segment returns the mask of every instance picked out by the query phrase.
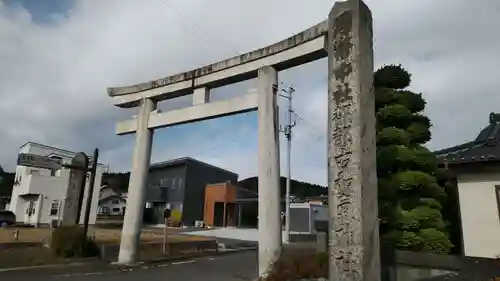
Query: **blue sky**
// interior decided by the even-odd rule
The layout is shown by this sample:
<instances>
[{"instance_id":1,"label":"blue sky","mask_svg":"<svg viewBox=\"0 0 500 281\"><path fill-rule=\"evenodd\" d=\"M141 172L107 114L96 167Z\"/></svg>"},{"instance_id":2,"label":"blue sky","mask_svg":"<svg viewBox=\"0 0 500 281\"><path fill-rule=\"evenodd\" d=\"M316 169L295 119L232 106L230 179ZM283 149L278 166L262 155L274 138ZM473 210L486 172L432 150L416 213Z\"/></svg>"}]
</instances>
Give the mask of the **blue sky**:
<instances>
[{"instance_id":1,"label":"blue sky","mask_svg":"<svg viewBox=\"0 0 500 281\"><path fill-rule=\"evenodd\" d=\"M9 6L16 5L20 5L29 11L32 17L32 20L37 23L40 24L46 23L51 21L51 16L55 14L63 14L63 15L73 7L74 1L72 0L3 0Z\"/></svg>"},{"instance_id":2,"label":"blue sky","mask_svg":"<svg viewBox=\"0 0 500 281\"><path fill-rule=\"evenodd\" d=\"M271 44L309 27L326 18L333 4L333 0L316 0L312 3L298 0L259 0L245 1L223 0L67 0L0 0L0 94L4 100L0 104L0 128L2 132L0 151L0 164L7 170L13 170L19 147L29 140L76 151L91 152L95 146L101 148L101 161L108 164L113 172L130 170L134 135L119 136L113 135L116 121L129 119L136 111L114 108L106 92L106 87L133 84L175 74ZM488 121L488 113L498 111L500 82L496 74L500 59L498 55L499 38L491 35L500 29L500 1L484 0L481 6L465 0L366 0L374 19L374 41L375 67L388 63L400 63L412 73L412 90L422 92L428 103L426 113L433 122L433 140L428 144L430 148L441 148L471 140ZM257 121L255 112L155 131L152 162L161 161L177 157L190 156L239 173L241 178L256 175ZM300 180L326 184L326 60L316 62L279 73L279 79L284 87L291 85L295 88L294 109L301 118L294 129L292 160L292 176ZM240 95L253 88L253 80L213 90L212 99L217 100ZM188 106L188 96L162 103L160 107L164 110ZM281 134L281 157L285 159L284 138ZM471 13L477 15L474 21L463 21Z\"/></svg>"}]
</instances>

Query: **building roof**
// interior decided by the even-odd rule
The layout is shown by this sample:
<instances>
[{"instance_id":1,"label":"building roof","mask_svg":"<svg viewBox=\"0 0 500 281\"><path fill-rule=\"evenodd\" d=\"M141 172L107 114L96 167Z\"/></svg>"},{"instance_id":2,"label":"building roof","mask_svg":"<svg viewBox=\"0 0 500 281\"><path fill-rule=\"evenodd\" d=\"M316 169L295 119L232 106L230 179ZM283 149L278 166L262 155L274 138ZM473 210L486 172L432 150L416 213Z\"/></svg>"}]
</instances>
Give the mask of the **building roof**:
<instances>
[{"instance_id":1,"label":"building roof","mask_svg":"<svg viewBox=\"0 0 500 281\"><path fill-rule=\"evenodd\" d=\"M221 171L232 174L237 176L239 175L235 173L225 169L203 162L190 157L180 157L182 158L173 159L161 162L150 164L150 169L152 170L169 167L173 166L186 164L190 162L200 164L204 166L220 170Z\"/></svg>"},{"instance_id":2,"label":"building roof","mask_svg":"<svg viewBox=\"0 0 500 281\"><path fill-rule=\"evenodd\" d=\"M500 113L490 113L489 118L489 124L483 129L479 133L475 140L466 143L440 150L434 152L441 161L448 164L462 164L484 162L500 162Z\"/></svg>"},{"instance_id":3,"label":"building roof","mask_svg":"<svg viewBox=\"0 0 500 281\"><path fill-rule=\"evenodd\" d=\"M76 152L52 146L42 144L34 142L29 141L20 146L20 148L22 148L28 145L32 145L44 148L58 152L59 152L75 156L78 153ZM93 158L92 155L87 155L88 159L89 159L89 163L91 163ZM98 163L98 166L104 167L108 167L108 166L101 163Z\"/></svg>"},{"instance_id":4,"label":"building roof","mask_svg":"<svg viewBox=\"0 0 500 281\"><path fill-rule=\"evenodd\" d=\"M114 194L114 195L107 196L103 198L101 198L97 201L100 203L104 203L102 202L110 200L115 199L121 200L125 202L126 202L126 199L122 197L118 194Z\"/></svg>"},{"instance_id":5,"label":"building roof","mask_svg":"<svg viewBox=\"0 0 500 281\"><path fill-rule=\"evenodd\" d=\"M114 187L108 186L107 184L100 186L100 192L101 192L108 189L113 191L115 194L119 195L123 195L123 192L122 192L118 189Z\"/></svg>"}]
</instances>

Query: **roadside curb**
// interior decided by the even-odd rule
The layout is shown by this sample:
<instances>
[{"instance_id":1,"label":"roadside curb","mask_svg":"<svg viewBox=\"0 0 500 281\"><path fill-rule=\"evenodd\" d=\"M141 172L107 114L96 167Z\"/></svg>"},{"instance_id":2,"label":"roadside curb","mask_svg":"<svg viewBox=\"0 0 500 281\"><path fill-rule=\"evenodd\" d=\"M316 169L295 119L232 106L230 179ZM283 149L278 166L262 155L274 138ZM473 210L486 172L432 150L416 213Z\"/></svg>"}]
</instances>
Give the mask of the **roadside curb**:
<instances>
[{"instance_id":1,"label":"roadside curb","mask_svg":"<svg viewBox=\"0 0 500 281\"><path fill-rule=\"evenodd\" d=\"M156 264L160 263L177 261L181 261L198 258L203 257L218 256L243 252L257 250L257 247L244 247L246 248L228 249L221 251L210 251L188 255L178 256L167 257L163 257L151 259L144 261L139 262L135 264L121 264L113 262L109 264L118 268L130 268L141 267L147 264Z\"/></svg>"},{"instance_id":2,"label":"roadside curb","mask_svg":"<svg viewBox=\"0 0 500 281\"><path fill-rule=\"evenodd\" d=\"M49 268L54 268L73 267L78 266L87 265L93 262L98 262L101 260L98 258L93 257L91 258L86 258L78 259L78 261L68 262L69 263L55 264L46 265L30 266L17 267L9 268L0 268L0 273L7 272L17 271L28 270L44 269Z\"/></svg>"},{"instance_id":3,"label":"roadside curb","mask_svg":"<svg viewBox=\"0 0 500 281\"><path fill-rule=\"evenodd\" d=\"M242 252L256 250L256 247L244 247L246 248L229 249L221 251L215 251L205 252L182 256L178 256L155 258L129 265L118 264L114 262L110 263L103 263L118 268L130 268L141 267L147 264L156 264L165 262L182 261L196 258L214 256L218 256L222 255ZM31 266L18 267L10 268L0 268L0 273L19 271L27 270L46 269L56 268L75 267L88 265L94 262L104 262L97 258L84 258L77 261L68 263L47 265Z\"/></svg>"}]
</instances>

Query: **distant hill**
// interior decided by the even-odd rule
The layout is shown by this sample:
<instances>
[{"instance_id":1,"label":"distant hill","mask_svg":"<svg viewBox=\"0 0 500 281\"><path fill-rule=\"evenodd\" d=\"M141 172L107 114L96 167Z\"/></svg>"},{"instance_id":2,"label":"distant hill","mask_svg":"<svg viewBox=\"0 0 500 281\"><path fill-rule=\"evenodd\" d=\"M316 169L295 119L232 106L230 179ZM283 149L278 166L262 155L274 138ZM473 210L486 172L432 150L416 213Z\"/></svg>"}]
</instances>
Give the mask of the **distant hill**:
<instances>
[{"instance_id":1,"label":"distant hill","mask_svg":"<svg viewBox=\"0 0 500 281\"><path fill-rule=\"evenodd\" d=\"M298 181L292 179L291 184L291 194L300 198L314 196L325 195L327 194L327 190L325 186ZM102 177L102 185L106 185L113 188L118 191L126 192L128 188L130 173L104 173ZM4 179L0 184L0 196L11 195L14 181L15 173L5 172L3 175ZM258 183L257 177L250 177L239 182L239 185L243 188L258 192ZM281 176L281 195L284 196L286 191L286 178Z\"/></svg>"},{"instance_id":2,"label":"distant hill","mask_svg":"<svg viewBox=\"0 0 500 281\"><path fill-rule=\"evenodd\" d=\"M307 197L312 196L327 195L327 190L325 186L298 181L292 179L291 186L291 195L299 197ZM130 173L104 173L102 180L102 185L106 185L120 191L125 192L127 191L128 187ZM244 188L257 192L258 190L257 177L250 177L239 182L239 185ZM281 193L284 197L286 190L286 178L281 176Z\"/></svg>"},{"instance_id":3,"label":"distant hill","mask_svg":"<svg viewBox=\"0 0 500 281\"><path fill-rule=\"evenodd\" d=\"M301 198L313 196L326 195L327 193L327 188L324 186L298 181L291 179L291 189L290 191L291 195ZM258 193L258 177L250 177L239 182L238 184L243 188L251 190ZM281 195L284 196L286 192L286 178L281 176L280 181L280 187Z\"/></svg>"}]
</instances>

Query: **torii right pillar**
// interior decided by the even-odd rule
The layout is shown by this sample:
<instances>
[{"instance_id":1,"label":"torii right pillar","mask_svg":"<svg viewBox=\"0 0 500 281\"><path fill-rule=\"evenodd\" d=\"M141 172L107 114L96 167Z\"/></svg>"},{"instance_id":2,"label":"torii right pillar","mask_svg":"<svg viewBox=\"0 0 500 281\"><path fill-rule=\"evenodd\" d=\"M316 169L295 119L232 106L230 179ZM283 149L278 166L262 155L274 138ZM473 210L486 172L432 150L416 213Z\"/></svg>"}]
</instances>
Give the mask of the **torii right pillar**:
<instances>
[{"instance_id":1,"label":"torii right pillar","mask_svg":"<svg viewBox=\"0 0 500 281\"><path fill-rule=\"evenodd\" d=\"M336 2L329 16L329 27L325 48L328 52L328 176L329 202L329 281L380 281L380 265L377 194L376 157L376 125L373 80L373 56L372 19L370 9L360 0L350 0L346 2Z\"/></svg>"}]
</instances>

